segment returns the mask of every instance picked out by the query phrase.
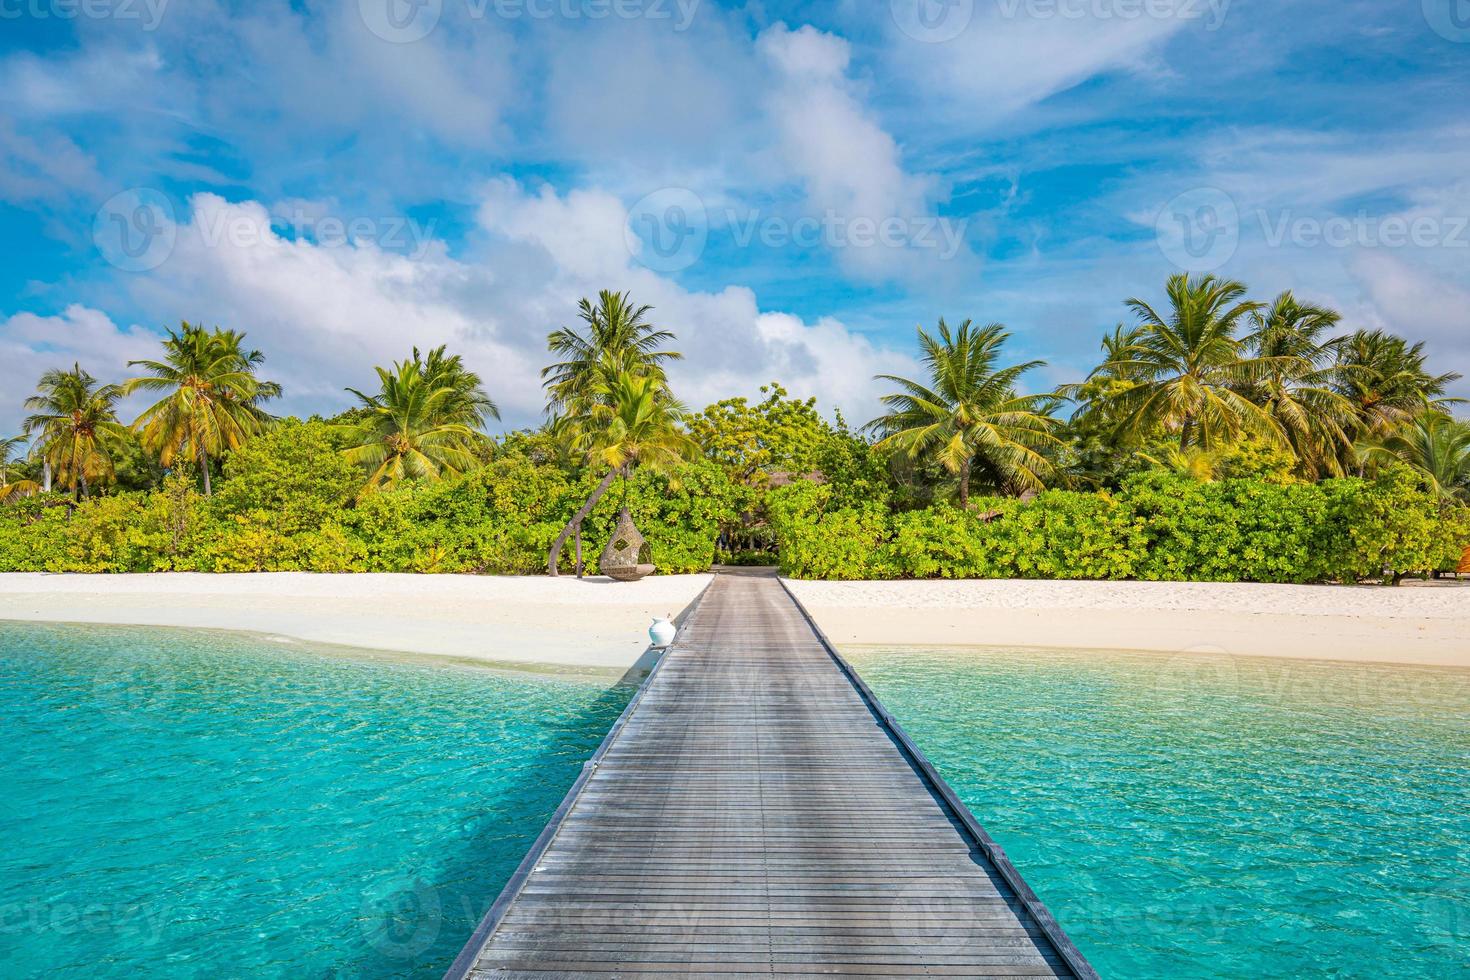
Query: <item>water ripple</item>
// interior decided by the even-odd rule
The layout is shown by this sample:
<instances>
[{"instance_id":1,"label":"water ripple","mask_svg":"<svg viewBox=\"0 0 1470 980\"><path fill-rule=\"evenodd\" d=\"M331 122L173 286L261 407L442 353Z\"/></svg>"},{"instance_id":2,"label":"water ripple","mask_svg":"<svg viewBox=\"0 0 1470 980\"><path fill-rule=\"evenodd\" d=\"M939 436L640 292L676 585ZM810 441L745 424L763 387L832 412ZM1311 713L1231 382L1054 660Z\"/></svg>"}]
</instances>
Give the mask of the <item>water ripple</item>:
<instances>
[{"instance_id":1,"label":"water ripple","mask_svg":"<svg viewBox=\"0 0 1470 980\"><path fill-rule=\"evenodd\" d=\"M438 977L469 934L624 704L628 693L604 680L395 659L222 633L0 623L0 724L9 750L0 759L0 975L7 977Z\"/></svg>"},{"instance_id":2,"label":"water ripple","mask_svg":"<svg viewBox=\"0 0 1470 980\"><path fill-rule=\"evenodd\" d=\"M1190 654L1179 657L1093 652L856 649L849 651L854 664L1013 860L1103 976L1142 978L1376 977L1470 977L1470 672L1445 669L1336 664Z\"/></svg>"}]
</instances>

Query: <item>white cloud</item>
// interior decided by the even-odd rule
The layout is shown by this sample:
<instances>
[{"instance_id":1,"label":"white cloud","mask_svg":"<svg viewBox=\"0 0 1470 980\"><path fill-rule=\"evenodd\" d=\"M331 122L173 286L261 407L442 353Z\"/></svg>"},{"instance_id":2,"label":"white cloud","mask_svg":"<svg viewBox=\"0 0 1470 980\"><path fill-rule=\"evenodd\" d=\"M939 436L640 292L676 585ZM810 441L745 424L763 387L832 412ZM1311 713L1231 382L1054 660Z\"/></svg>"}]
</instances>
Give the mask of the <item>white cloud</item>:
<instances>
[{"instance_id":1,"label":"white cloud","mask_svg":"<svg viewBox=\"0 0 1470 980\"><path fill-rule=\"evenodd\" d=\"M1162 43L1182 30L1207 26L1198 17L1108 16L1115 4L1034 4L1021 0L1004 0L995 4L976 2L974 19L954 38L937 43L920 40L892 25L885 55L889 76L900 82L933 123L939 119L973 132L1006 119L1054 95L1104 73L1122 71L1144 74L1168 74L1155 56ZM1181 2L1168 8L1208 12L1209 4Z\"/></svg>"},{"instance_id":2,"label":"white cloud","mask_svg":"<svg viewBox=\"0 0 1470 980\"><path fill-rule=\"evenodd\" d=\"M1466 283L1447 280L1389 254L1378 252L1359 254L1351 264L1351 274L1382 319L1383 325L1393 332L1412 340L1424 340L1430 357L1429 367L1434 374L1452 370L1470 376L1470 290ZM1462 379L1453 389L1459 396L1470 396L1470 379Z\"/></svg>"},{"instance_id":3,"label":"white cloud","mask_svg":"<svg viewBox=\"0 0 1470 980\"><path fill-rule=\"evenodd\" d=\"M0 437L15 434L25 413L21 402L33 393L39 376L52 368L69 369L75 362L103 383L117 383L126 377L127 361L155 355L158 336L141 327L120 328L103 312L74 304L53 317L21 312L0 321L0 393Z\"/></svg>"},{"instance_id":4,"label":"white cloud","mask_svg":"<svg viewBox=\"0 0 1470 980\"><path fill-rule=\"evenodd\" d=\"M865 107L860 86L848 76L852 52L846 39L805 26L794 31L779 23L760 34L756 45L778 75L768 102L780 155L790 173L803 183L810 213L835 216L839 229L838 256L845 268L878 279L897 279L944 272L943 263L967 264L970 254L957 240L958 254L934 243L920 228L930 227L935 215L930 201L938 191L938 180L932 176L907 173L898 144ZM895 239L900 245L861 244L861 223L901 222L906 231Z\"/></svg>"},{"instance_id":5,"label":"white cloud","mask_svg":"<svg viewBox=\"0 0 1470 980\"><path fill-rule=\"evenodd\" d=\"M655 321L675 332L686 358L672 373L677 392L694 407L734 394L754 395L761 384L779 379L796 395L817 395L825 409L840 408L851 418L866 420L876 407L873 373L909 369L912 363L827 318L810 323L790 314L761 309L752 290L734 285L712 293L692 290L634 264L624 241L625 211L615 197L592 189L559 194L549 187L533 192L508 179L489 184L479 214L487 241L474 257L455 257L439 241L425 243L416 259L385 250L370 241L329 243L281 237L270 225L269 208L258 202L231 203L211 193L194 196L169 258L156 269L130 277L132 301L164 325L181 319L247 331L251 344L267 353L265 373L288 389L281 411L332 413L351 402L342 388L370 385L372 366L406 356L411 348L448 344L484 375L510 426L533 423L545 404L538 371L547 361L545 334L574 321L577 300L603 288L626 289L655 308ZM7 393L26 390L45 366L77 357L102 378L122 378L126 360L154 353L158 335L143 329L121 330L99 311L74 308L62 317L13 316L0 331ZM4 409L13 412L20 398L10 395Z\"/></svg>"}]
</instances>

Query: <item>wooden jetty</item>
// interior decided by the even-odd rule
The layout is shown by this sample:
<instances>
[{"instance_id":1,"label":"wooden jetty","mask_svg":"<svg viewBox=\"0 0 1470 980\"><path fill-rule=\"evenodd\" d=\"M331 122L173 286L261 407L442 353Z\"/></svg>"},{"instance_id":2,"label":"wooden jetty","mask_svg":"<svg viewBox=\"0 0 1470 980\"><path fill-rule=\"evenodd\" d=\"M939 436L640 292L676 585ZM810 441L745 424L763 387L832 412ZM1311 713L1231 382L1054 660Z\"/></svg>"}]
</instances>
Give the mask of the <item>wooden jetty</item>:
<instances>
[{"instance_id":1,"label":"wooden jetty","mask_svg":"<svg viewBox=\"0 0 1470 980\"><path fill-rule=\"evenodd\" d=\"M626 709L445 977L451 980L574 980L691 977L1096 977L1094 971L997 847L774 575L721 573L699 600L667 652Z\"/></svg>"}]
</instances>

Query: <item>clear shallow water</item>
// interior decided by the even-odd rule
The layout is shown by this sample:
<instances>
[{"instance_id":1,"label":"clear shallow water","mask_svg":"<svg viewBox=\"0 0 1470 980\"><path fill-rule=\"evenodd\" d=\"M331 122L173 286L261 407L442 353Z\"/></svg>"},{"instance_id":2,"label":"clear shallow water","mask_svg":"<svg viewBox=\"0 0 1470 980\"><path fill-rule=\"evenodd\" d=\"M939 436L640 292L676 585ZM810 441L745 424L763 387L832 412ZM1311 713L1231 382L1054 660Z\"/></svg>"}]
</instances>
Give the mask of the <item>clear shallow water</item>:
<instances>
[{"instance_id":1,"label":"clear shallow water","mask_svg":"<svg viewBox=\"0 0 1470 980\"><path fill-rule=\"evenodd\" d=\"M630 696L610 679L534 674L275 644L263 637L207 632L0 623L0 920L0 977L209 977L372 978L441 976Z\"/></svg>"},{"instance_id":2,"label":"clear shallow water","mask_svg":"<svg viewBox=\"0 0 1470 980\"><path fill-rule=\"evenodd\" d=\"M1470 671L1191 655L1176 657L1119 653L847 649L850 660L1014 862L1104 978L1470 977Z\"/></svg>"}]
</instances>

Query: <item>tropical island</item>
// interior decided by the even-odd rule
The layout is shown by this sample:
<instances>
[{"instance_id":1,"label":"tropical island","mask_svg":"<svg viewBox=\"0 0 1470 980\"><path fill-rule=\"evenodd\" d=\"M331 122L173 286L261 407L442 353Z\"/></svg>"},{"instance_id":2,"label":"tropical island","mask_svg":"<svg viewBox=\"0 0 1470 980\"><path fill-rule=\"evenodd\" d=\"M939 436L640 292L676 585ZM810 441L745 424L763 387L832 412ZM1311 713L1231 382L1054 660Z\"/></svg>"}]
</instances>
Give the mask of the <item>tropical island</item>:
<instances>
[{"instance_id":1,"label":"tropical island","mask_svg":"<svg viewBox=\"0 0 1470 980\"><path fill-rule=\"evenodd\" d=\"M550 334L546 422L535 429L488 435L498 409L482 377L446 348L410 351L333 418L273 418L269 359L236 331L185 324L162 341L159 357L122 366L111 381L60 365L39 379L22 433L5 442L0 570L37 573L449 573L480 576L591 575L623 509L645 538L639 558L663 575L701 575L716 565L778 565L789 578L824 580L1016 580L1004 602L959 587L810 593L836 620L867 604L909 610L844 638L888 639L899 628L938 642L974 640L963 619L921 631L938 609L1093 608L1074 640L1045 615L1016 613L997 636L1042 645L1097 645L1098 615L1120 617L1107 646L1186 648L1201 615L1269 614L1354 616L1357 645L1308 618L1266 648L1246 643L1243 652L1298 652L1395 659L1396 617L1428 617L1412 633L1449 631L1411 661L1444 662L1463 613L1462 593L1415 590L1409 599L1365 594L1322 607L1325 595L1158 591L1144 604L1159 635L1141 639L1125 583L1063 602L1045 580L1169 583L1392 584L1465 572L1470 556L1470 430L1445 392L1458 375L1434 371L1419 344L1381 331L1345 330L1336 311L1300 303L1289 293L1256 302L1241 282L1177 275L1156 300L1128 300L1129 321L1103 337L1100 364L1084 379L1051 392L1024 390L1039 362L1009 363L1004 326L940 322L917 331L924 377L885 376L884 414L857 427L772 383L756 402L737 396L696 411L680 402L665 369L681 356L653 310L616 291L581 303L576 324ZM691 599L701 579L653 585L626 611L619 629ZM109 621L140 599L119 582ZM25 595L61 587L11 579L4 588ZM119 416L122 400L138 395L143 406L135 419ZM56 618L47 604L10 614ZM638 651L625 640L612 661L628 662ZM322 637L354 643L365 630ZM378 592L341 585L365 602ZM540 606L523 591L511 605Z\"/></svg>"}]
</instances>

